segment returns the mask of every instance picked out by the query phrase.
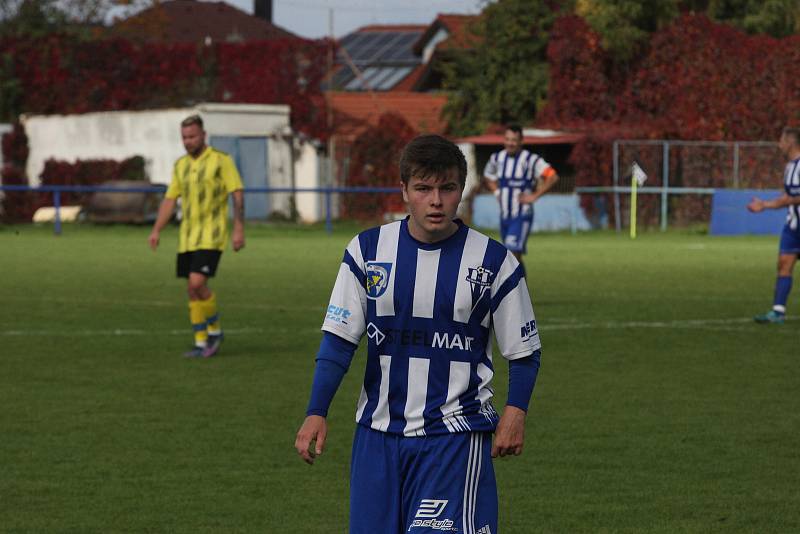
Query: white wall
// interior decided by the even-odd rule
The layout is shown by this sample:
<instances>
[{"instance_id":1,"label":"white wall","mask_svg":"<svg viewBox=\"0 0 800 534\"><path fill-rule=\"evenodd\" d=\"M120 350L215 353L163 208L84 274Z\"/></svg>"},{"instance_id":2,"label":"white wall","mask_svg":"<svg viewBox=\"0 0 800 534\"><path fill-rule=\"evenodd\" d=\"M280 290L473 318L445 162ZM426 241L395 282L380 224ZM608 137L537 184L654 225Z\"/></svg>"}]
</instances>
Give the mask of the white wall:
<instances>
[{"instance_id":1,"label":"white wall","mask_svg":"<svg viewBox=\"0 0 800 534\"><path fill-rule=\"evenodd\" d=\"M0 123L0 138L7 133L12 131L13 127L13 125L12 124L4 123ZM0 152L0 168L2 167L3 163L3 155L1 150Z\"/></svg>"},{"instance_id":2,"label":"white wall","mask_svg":"<svg viewBox=\"0 0 800 534\"><path fill-rule=\"evenodd\" d=\"M319 153L312 143L296 144L297 156L295 164L296 188L306 188L321 187L319 172ZM323 196L318 193L297 193L296 198L296 206L300 219L304 222L315 222L324 219L324 207L322 202Z\"/></svg>"},{"instance_id":3,"label":"white wall","mask_svg":"<svg viewBox=\"0 0 800 534\"><path fill-rule=\"evenodd\" d=\"M31 185L38 186L45 161L50 158L73 162L78 159L108 159L119 160L138 155L145 157L147 175L152 182L166 184L170 181L174 161L185 153L180 136L180 122L189 115L199 113L203 118L208 136L218 135L231 136L265 136L269 138L268 157L270 187L290 187L292 179L292 159L290 144L289 107L284 105L221 104L206 103L192 107L144 111L124 111L89 113L77 115L29 115L21 117L29 140L30 153L26 169ZM283 211L288 207L289 194L280 194L273 198L272 207Z\"/></svg>"}]
</instances>

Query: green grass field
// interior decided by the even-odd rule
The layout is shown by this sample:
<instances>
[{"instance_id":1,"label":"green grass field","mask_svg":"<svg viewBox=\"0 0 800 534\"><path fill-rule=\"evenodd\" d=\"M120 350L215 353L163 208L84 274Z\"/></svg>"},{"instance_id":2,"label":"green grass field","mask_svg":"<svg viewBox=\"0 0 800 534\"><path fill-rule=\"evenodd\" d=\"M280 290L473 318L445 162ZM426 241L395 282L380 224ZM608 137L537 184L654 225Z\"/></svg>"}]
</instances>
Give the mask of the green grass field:
<instances>
[{"instance_id":1,"label":"green grass field","mask_svg":"<svg viewBox=\"0 0 800 534\"><path fill-rule=\"evenodd\" d=\"M332 406L328 449L313 468L299 461L293 448L294 435L304 416L322 319L344 246L358 228L340 226L331 237L319 228L249 226L245 251L225 254L214 287L218 292L226 340L219 358L189 361L180 356L191 341L183 284L173 277L176 230L166 231L157 254L146 248L147 228L70 226L57 238L50 227L0 227L0 532L343 533L347 531L349 454L365 354L360 351ZM758 326L749 319L771 305L777 238L715 238L700 234L643 232L636 242L610 233L535 235L527 259L529 280L543 343L543 361L527 425L526 450L521 457L496 461L500 498L500 533L735 532L800 532L800 317L800 287L789 300L791 317L784 326ZM499 361L496 382L498 408L505 399L507 368Z\"/></svg>"}]
</instances>

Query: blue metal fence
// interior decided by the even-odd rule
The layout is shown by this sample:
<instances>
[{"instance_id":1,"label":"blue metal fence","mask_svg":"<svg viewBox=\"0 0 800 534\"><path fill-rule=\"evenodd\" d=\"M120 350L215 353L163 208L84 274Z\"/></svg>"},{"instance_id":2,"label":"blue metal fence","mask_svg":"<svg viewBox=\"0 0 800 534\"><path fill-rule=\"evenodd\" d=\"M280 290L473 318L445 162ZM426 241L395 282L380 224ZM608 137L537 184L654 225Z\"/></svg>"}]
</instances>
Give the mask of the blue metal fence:
<instances>
[{"instance_id":1,"label":"blue metal fence","mask_svg":"<svg viewBox=\"0 0 800 534\"><path fill-rule=\"evenodd\" d=\"M37 187L32 187L25 185L6 185L0 184L0 191L9 191L39 193L53 193L53 206L55 210L54 231L57 236L62 233L60 211L62 193L92 193L99 192L122 193L148 193L163 194L166 190L167 186L133 187L119 188L107 186L53 186L44 185ZM289 193L312 193L324 195L325 217L326 232L331 233L333 229L332 218L332 195L342 193L391 193L396 194L401 192L400 188L394 187L329 187L307 188L273 187L243 188L244 194Z\"/></svg>"}]
</instances>

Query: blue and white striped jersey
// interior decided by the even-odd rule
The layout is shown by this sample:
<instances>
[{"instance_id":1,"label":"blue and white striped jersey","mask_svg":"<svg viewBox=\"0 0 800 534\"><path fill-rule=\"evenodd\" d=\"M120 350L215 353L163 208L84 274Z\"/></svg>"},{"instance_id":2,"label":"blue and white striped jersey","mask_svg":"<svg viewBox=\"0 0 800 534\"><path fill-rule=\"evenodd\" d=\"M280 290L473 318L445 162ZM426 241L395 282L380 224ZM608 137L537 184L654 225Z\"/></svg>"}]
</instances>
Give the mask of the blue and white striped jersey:
<instances>
[{"instance_id":1,"label":"blue and white striped jersey","mask_svg":"<svg viewBox=\"0 0 800 534\"><path fill-rule=\"evenodd\" d=\"M553 172L551 167L541 156L524 149L514 155L510 155L504 150L492 154L484 170L484 176L490 180L497 181L500 193L501 219L532 216L532 208L531 204L520 204L518 200L520 195L524 193L531 193L534 189L537 181L549 172Z\"/></svg>"},{"instance_id":2,"label":"blue and white striped jersey","mask_svg":"<svg viewBox=\"0 0 800 534\"><path fill-rule=\"evenodd\" d=\"M469 431L491 431L496 425L498 416L490 401L493 391L490 385L493 373L491 336L493 332L503 356L510 360L531 355L540 345L532 304L519 262L499 243L457 221L459 227L456 233L444 241L432 244L420 243L409 234L407 219L362 232L349 243L343 258L322 329L357 344L366 332L368 339L368 355L363 385L357 408L356 422L380 431L407 436L417 436Z\"/></svg>"},{"instance_id":3,"label":"blue and white striped jersey","mask_svg":"<svg viewBox=\"0 0 800 534\"><path fill-rule=\"evenodd\" d=\"M800 196L800 158L787 163L784 173L784 188L787 195L794 197ZM795 204L788 206L788 211L786 223L792 230L797 231L800 229L800 205Z\"/></svg>"}]
</instances>

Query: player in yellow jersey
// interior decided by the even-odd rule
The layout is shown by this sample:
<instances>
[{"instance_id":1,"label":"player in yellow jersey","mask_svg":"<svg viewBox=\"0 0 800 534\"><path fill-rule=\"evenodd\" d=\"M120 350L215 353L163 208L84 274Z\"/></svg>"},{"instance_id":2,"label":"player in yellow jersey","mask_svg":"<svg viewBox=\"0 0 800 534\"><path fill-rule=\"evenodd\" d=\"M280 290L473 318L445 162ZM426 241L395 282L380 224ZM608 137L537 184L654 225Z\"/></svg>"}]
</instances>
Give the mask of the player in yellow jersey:
<instances>
[{"instance_id":1,"label":"player in yellow jersey","mask_svg":"<svg viewBox=\"0 0 800 534\"><path fill-rule=\"evenodd\" d=\"M232 243L233 251L244 248L244 202L241 178L231 157L227 154L206 145L206 134L201 116L193 115L181 121L181 136L187 154L176 161L171 182L161 206L149 238L150 247L155 251L159 244L160 232L170 219L174 211L177 199L181 197L183 215L180 227L179 247L177 257L177 276L188 279L189 314L194 334L194 347L184 355L190 357L210 357L217 353L223 337L216 305L216 296L207 285L208 278L214 276L228 237L228 195L232 195L234 208Z\"/></svg>"}]
</instances>

